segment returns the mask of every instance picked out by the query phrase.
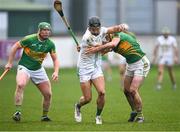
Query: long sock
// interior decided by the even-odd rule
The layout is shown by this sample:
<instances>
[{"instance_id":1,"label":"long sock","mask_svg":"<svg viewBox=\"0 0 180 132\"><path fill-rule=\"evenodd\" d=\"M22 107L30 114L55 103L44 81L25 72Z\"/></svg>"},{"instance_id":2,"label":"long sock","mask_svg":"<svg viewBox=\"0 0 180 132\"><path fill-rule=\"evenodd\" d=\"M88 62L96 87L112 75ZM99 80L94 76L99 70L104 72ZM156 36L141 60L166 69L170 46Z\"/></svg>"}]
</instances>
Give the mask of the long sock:
<instances>
[{"instance_id":1,"label":"long sock","mask_svg":"<svg viewBox=\"0 0 180 132\"><path fill-rule=\"evenodd\" d=\"M47 116L48 112L48 110L43 110L43 112L42 116Z\"/></svg>"},{"instance_id":2,"label":"long sock","mask_svg":"<svg viewBox=\"0 0 180 132\"><path fill-rule=\"evenodd\" d=\"M137 113L137 117L143 117L143 115L142 111L138 111Z\"/></svg>"},{"instance_id":3,"label":"long sock","mask_svg":"<svg viewBox=\"0 0 180 132\"><path fill-rule=\"evenodd\" d=\"M101 108L102 109L98 108L97 109L96 116L100 116L102 112L103 109Z\"/></svg>"},{"instance_id":4,"label":"long sock","mask_svg":"<svg viewBox=\"0 0 180 132\"><path fill-rule=\"evenodd\" d=\"M21 105L16 105L16 111L21 112Z\"/></svg>"}]
</instances>

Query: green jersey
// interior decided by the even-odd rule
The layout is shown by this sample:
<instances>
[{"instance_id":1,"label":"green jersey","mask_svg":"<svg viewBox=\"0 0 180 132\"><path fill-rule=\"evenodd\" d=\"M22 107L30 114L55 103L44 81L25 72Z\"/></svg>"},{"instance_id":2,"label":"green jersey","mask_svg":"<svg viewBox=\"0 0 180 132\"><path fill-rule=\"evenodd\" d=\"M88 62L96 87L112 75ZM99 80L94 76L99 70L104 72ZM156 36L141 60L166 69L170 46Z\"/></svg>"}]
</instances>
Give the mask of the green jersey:
<instances>
[{"instance_id":1,"label":"green jersey","mask_svg":"<svg viewBox=\"0 0 180 132\"><path fill-rule=\"evenodd\" d=\"M116 33L115 33L113 37L118 37L120 38L120 42L119 43L113 50L115 52L120 54L125 57L128 64L134 63L135 62L141 59L145 54L141 49L139 44L136 39L136 38L133 34L129 33L120 32Z\"/></svg>"},{"instance_id":2,"label":"green jersey","mask_svg":"<svg viewBox=\"0 0 180 132\"><path fill-rule=\"evenodd\" d=\"M106 54L104 55L102 55L102 61L108 61L108 55Z\"/></svg>"},{"instance_id":3,"label":"green jersey","mask_svg":"<svg viewBox=\"0 0 180 132\"><path fill-rule=\"evenodd\" d=\"M19 65L23 65L24 66L30 70L37 70L41 68L41 65L43 61L47 54L48 53L55 53L55 46L53 42L49 39L42 41L39 40L38 35L39 34L32 34L27 36L21 40L20 39L20 43L23 49L23 53L21 58L19 62Z\"/></svg>"}]
</instances>

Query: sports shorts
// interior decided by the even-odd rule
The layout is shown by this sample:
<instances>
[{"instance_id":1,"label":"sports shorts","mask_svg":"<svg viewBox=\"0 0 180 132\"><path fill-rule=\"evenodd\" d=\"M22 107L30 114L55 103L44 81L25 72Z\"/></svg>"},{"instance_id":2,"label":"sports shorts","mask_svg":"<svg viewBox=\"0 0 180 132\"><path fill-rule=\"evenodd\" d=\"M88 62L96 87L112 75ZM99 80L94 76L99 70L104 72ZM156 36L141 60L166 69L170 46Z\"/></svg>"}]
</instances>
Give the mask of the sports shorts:
<instances>
[{"instance_id":1,"label":"sports shorts","mask_svg":"<svg viewBox=\"0 0 180 132\"><path fill-rule=\"evenodd\" d=\"M90 69L84 68L78 68L78 75L81 83L82 82L87 82L87 81L95 79L101 76L103 76L103 72L102 71L101 66L98 66L94 68L88 68Z\"/></svg>"},{"instance_id":2,"label":"sports shorts","mask_svg":"<svg viewBox=\"0 0 180 132\"><path fill-rule=\"evenodd\" d=\"M162 56L160 57L159 58L158 65L163 65L172 66L174 64L174 60L172 56L167 57L169 56Z\"/></svg>"},{"instance_id":3,"label":"sports shorts","mask_svg":"<svg viewBox=\"0 0 180 132\"><path fill-rule=\"evenodd\" d=\"M27 74L30 79L31 79L33 83L37 84L47 81L49 81L49 79L44 68L42 66L40 69L36 70L30 70L25 67L26 66L18 65L17 72L18 75L20 72L23 72Z\"/></svg>"},{"instance_id":4,"label":"sports shorts","mask_svg":"<svg viewBox=\"0 0 180 132\"><path fill-rule=\"evenodd\" d=\"M136 62L131 64L127 64L125 75L132 77L135 76L141 76L146 77L149 72L150 68L150 63L146 56L143 57L143 58Z\"/></svg>"}]
</instances>

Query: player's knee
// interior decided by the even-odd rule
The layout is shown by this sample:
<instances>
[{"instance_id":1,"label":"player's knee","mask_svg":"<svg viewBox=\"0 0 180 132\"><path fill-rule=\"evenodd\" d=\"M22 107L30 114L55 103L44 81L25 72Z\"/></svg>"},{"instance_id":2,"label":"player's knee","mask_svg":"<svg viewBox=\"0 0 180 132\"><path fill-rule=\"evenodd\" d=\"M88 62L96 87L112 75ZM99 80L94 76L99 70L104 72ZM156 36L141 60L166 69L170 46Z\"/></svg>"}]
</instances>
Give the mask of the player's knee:
<instances>
[{"instance_id":1,"label":"player's knee","mask_svg":"<svg viewBox=\"0 0 180 132\"><path fill-rule=\"evenodd\" d=\"M133 89L131 89L130 88L129 93L133 96L136 94L137 90Z\"/></svg>"},{"instance_id":2,"label":"player's knee","mask_svg":"<svg viewBox=\"0 0 180 132\"><path fill-rule=\"evenodd\" d=\"M158 72L158 75L162 75L163 73L162 69L161 71L160 69Z\"/></svg>"},{"instance_id":3,"label":"player's knee","mask_svg":"<svg viewBox=\"0 0 180 132\"><path fill-rule=\"evenodd\" d=\"M124 71L120 71L120 75L123 76L125 72Z\"/></svg>"},{"instance_id":4,"label":"player's knee","mask_svg":"<svg viewBox=\"0 0 180 132\"><path fill-rule=\"evenodd\" d=\"M46 100L50 100L52 96L52 94L53 93L49 92L45 94L44 97Z\"/></svg>"},{"instance_id":5,"label":"player's knee","mask_svg":"<svg viewBox=\"0 0 180 132\"><path fill-rule=\"evenodd\" d=\"M105 94L105 91L101 91L98 93L99 97L104 98Z\"/></svg>"},{"instance_id":6,"label":"player's knee","mask_svg":"<svg viewBox=\"0 0 180 132\"><path fill-rule=\"evenodd\" d=\"M19 89L23 89L24 88L26 84L23 82L18 82L17 85L18 90Z\"/></svg>"}]
</instances>

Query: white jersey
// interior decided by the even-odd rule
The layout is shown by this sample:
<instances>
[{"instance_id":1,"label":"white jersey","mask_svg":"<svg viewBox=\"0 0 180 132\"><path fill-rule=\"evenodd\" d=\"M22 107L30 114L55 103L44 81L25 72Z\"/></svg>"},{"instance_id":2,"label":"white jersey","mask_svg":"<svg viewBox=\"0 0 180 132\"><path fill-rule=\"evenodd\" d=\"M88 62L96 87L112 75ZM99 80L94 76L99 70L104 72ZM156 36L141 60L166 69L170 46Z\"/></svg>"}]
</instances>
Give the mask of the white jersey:
<instances>
[{"instance_id":1,"label":"white jersey","mask_svg":"<svg viewBox=\"0 0 180 132\"><path fill-rule=\"evenodd\" d=\"M171 36L168 36L168 38L166 38L162 35L163 36L159 36L157 39L157 43L156 43L159 47L160 52L159 53L159 57L173 57L174 53L174 49L172 48L177 47L177 43L175 37Z\"/></svg>"},{"instance_id":2,"label":"white jersey","mask_svg":"<svg viewBox=\"0 0 180 132\"><path fill-rule=\"evenodd\" d=\"M101 65L101 54L99 53L89 54L85 54L85 50L87 46L95 45L100 44L102 44L104 38L107 32L107 28L103 27L101 27L100 32L101 33L97 36L92 35L90 31L89 32L88 28L83 36L81 44L81 49L79 55L77 67L80 68L88 68L86 69L94 68Z\"/></svg>"}]
</instances>

